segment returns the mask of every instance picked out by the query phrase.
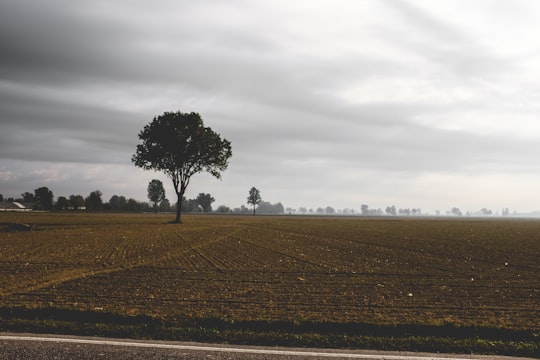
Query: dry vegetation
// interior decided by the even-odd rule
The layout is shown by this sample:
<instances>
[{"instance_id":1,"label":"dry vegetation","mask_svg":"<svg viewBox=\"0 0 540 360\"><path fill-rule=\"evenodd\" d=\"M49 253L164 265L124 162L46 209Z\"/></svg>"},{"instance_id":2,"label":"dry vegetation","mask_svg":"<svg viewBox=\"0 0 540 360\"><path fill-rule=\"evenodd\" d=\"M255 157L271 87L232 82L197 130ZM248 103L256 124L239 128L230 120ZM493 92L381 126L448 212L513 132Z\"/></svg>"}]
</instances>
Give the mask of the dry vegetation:
<instances>
[{"instance_id":1,"label":"dry vegetation","mask_svg":"<svg viewBox=\"0 0 540 360\"><path fill-rule=\"evenodd\" d=\"M197 319L214 318L236 321L252 320L329 323L400 324L475 326L540 332L540 220L424 219L390 219L279 217L187 216L182 225L166 224L171 215L157 215L30 213L0 213L0 307L9 307L78 309L129 315L142 314L176 323ZM14 223L32 224L32 231L16 231L9 226Z\"/></svg>"}]
</instances>

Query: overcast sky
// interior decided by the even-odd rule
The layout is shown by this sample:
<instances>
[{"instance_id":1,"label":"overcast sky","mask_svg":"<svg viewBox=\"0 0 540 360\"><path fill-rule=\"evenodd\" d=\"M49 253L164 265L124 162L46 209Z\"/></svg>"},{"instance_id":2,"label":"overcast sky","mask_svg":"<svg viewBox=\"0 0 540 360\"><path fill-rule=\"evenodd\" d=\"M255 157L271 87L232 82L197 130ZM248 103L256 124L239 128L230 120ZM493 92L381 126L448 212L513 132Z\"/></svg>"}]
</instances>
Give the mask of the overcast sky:
<instances>
[{"instance_id":1,"label":"overcast sky","mask_svg":"<svg viewBox=\"0 0 540 360\"><path fill-rule=\"evenodd\" d=\"M47 185L56 197L101 190L105 201L115 194L146 201L146 186L152 178L163 180L168 197L174 204L175 198L170 180L165 175L138 169L129 161L138 143L137 133L155 116L167 111L199 112L209 127L232 142L233 156L221 182L201 173L192 179L187 195L190 199L202 191L215 196L214 208L222 204L237 208L244 203L252 185L260 189L263 200L282 203L286 207L326 207L359 209L363 203L373 208L420 208L425 212L446 211L455 206L467 212L485 207L500 212L502 208L520 211L540 210L540 2L535 0L446 0L196 1L160 0L152 1L0 0L0 193L8 198Z\"/></svg>"}]
</instances>

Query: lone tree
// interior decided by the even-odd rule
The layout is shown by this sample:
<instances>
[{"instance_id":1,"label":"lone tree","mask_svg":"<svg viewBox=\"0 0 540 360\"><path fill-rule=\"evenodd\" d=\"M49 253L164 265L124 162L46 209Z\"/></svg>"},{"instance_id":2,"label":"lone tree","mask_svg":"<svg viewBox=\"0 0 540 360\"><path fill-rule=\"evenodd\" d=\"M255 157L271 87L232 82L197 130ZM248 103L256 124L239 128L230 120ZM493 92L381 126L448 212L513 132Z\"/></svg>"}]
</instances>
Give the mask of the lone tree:
<instances>
[{"instance_id":1,"label":"lone tree","mask_svg":"<svg viewBox=\"0 0 540 360\"><path fill-rule=\"evenodd\" d=\"M138 136L142 143L137 145L136 152L132 157L132 162L138 167L148 170L162 171L171 179L178 199L175 223L181 223L181 212L183 196L192 176L197 173L205 171L217 178L221 179L221 172L227 169L229 159L232 155L230 142L208 127L204 127L203 121L199 113L184 113L178 112L166 112L162 115L155 117L150 123L145 126Z\"/></svg>"},{"instance_id":2,"label":"lone tree","mask_svg":"<svg viewBox=\"0 0 540 360\"><path fill-rule=\"evenodd\" d=\"M257 188L253 187L252 187L249 192L249 195L247 199L247 203L251 205L253 205L253 215L255 215L255 209L256 205L260 203L262 199L261 200L260 192Z\"/></svg>"},{"instance_id":3,"label":"lone tree","mask_svg":"<svg viewBox=\"0 0 540 360\"><path fill-rule=\"evenodd\" d=\"M148 199L154 203L154 209L156 213L158 209L157 204L164 200L165 198L165 191L163 185L163 184L160 180L154 179L148 184L147 193Z\"/></svg>"}]
</instances>

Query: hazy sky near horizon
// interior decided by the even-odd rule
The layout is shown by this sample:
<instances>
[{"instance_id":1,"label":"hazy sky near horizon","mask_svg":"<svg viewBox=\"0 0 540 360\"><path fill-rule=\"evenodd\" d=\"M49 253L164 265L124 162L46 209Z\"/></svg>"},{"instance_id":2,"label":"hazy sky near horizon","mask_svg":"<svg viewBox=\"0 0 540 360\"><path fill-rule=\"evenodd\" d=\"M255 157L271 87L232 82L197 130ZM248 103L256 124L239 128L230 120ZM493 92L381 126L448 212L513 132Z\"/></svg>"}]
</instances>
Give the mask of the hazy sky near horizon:
<instances>
[{"instance_id":1,"label":"hazy sky near horizon","mask_svg":"<svg viewBox=\"0 0 540 360\"><path fill-rule=\"evenodd\" d=\"M138 141L137 134L153 117L167 111L199 112L207 125L232 142L233 156L221 182L205 175L195 175L186 194L191 198L203 191L216 197L215 208L222 203L234 208L244 204L251 186L259 188L264 201L282 202L285 207L326 207L360 209L361 204L383 209L387 206L445 212L455 206L467 212L485 207L499 212L504 206L517 211L540 210L540 2L532 0L451 0L224 1L129 0L107 1L51 0L46 2L23 0L0 0L0 191L6 198L47 185L57 197L102 190L106 201L114 194L146 200L146 186L152 178L163 180L170 202L176 201L170 180L161 174L135 168L130 160Z\"/></svg>"}]
</instances>

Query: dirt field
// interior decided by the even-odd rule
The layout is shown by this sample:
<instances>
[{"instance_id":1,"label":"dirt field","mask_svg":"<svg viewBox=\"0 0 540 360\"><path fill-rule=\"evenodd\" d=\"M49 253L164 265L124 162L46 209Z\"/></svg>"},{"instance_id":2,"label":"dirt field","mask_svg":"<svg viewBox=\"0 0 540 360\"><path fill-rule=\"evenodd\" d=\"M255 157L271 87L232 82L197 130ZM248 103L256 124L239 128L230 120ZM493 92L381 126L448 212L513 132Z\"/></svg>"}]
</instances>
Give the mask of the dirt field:
<instances>
[{"instance_id":1,"label":"dirt field","mask_svg":"<svg viewBox=\"0 0 540 360\"><path fill-rule=\"evenodd\" d=\"M185 216L183 225L167 224L172 215L139 214L0 213L0 306L51 307L99 311L133 315L142 314L173 321L210 317L237 321L244 320L339 322L355 322L381 324L471 325L540 331L540 221L526 220L425 219L286 217ZM15 230L11 227L13 223L32 224L32 231Z\"/></svg>"}]
</instances>

